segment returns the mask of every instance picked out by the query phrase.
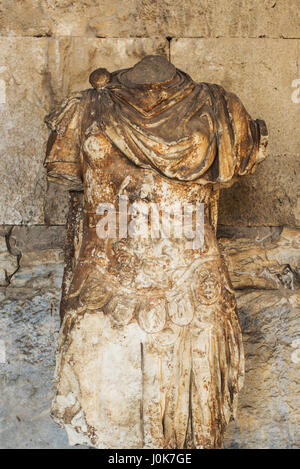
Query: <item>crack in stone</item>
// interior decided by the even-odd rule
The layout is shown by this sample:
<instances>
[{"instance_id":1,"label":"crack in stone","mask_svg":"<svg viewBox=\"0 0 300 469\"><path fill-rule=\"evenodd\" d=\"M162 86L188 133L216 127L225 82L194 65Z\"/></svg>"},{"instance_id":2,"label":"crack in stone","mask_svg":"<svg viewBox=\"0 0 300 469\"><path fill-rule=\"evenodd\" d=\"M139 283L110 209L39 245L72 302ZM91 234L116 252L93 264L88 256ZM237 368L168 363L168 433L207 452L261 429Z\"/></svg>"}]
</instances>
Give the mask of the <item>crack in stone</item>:
<instances>
[{"instance_id":1,"label":"crack in stone","mask_svg":"<svg viewBox=\"0 0 300 469\"><path fill-rule=\"evenodd\" d=\"M11 242L11 236L14 226L11 226L9 230L5 235L5 239L8 252L13 256L16 257L17 263L17 267L15 271L12 274L8 275L6 270L5 273L5 277L7 282L7 286L5 287L9 286L14 275L19 271L20 267L20 263L22 256L22 254L20 250L15 247L12 247Z\"/></svg>"}]
</instances>

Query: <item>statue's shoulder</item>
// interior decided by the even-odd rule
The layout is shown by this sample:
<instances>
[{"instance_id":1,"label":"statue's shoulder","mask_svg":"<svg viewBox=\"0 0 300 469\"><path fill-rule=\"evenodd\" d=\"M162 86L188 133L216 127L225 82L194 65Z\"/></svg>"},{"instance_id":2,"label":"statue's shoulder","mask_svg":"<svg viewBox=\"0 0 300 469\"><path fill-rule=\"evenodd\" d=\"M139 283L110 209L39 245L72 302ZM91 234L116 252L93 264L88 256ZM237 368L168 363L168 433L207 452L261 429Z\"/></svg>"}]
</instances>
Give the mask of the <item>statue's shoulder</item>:
<instances>
[{"instance_id":1,"label":"statue's shoulder","mask_svg":"<svg viewBox=\"0 0 300 469\"><path fill-rule=\"evenodd\" d=\"M244 105L241 100L236 94L229 90L227 90L222 86L218 84L208 83L200 83L206 90L208 95L212 97L214 103L217 107L225 110L230 113L231 117L234 119L238 119L241 115L248 116L248 112L246 110Z\"/></svg>"},{"instance_id":2,"label":"statue's shoulder","mask_svg":"<svg viewBox=\"0 0 300 469\"><path fill-rule=\"evenodd\" d=\"M45 118L44 120L47 125L50 129L60 135L63 135L71 121L76 117L79 125L80 125L80 117L88 105L94 99L95 91L94 89L87 89L82 91L72 93L57 105L53 109Z\"/></svg>"},{"instance_id":3,"label":"statue's shoulder","mask_svg":"<svg viewBox=\"0 0 300 469\"><path fill-rule=\"evenodd\" d=\"M213 83L201 82L202 83L198 83L198 85L204 87L207 91L208 93L213 95L217 98L218 97L222 97L222 96L228 99L239 100L239 98L233 93L222 86L218 84Z\"/></svg>"}]
</instances>

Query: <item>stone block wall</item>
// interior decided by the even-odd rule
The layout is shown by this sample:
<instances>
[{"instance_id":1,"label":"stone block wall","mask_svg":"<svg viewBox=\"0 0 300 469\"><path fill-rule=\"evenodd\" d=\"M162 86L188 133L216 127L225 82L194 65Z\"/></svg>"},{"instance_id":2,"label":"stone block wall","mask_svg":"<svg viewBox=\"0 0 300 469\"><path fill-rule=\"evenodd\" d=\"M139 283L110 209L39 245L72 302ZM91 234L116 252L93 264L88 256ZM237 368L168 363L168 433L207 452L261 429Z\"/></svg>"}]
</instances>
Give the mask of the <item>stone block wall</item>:
<instances>
[{"instance_id":1,"label":"stone block wall","mask_svg":"<svg viewBox=\"0 0 300 469\"><path fill-rule=\"evenodd\" d=\"M0 407L0 448L68 448L66 436L49 418L55 357L55 348L59 324L58 311L63 263L64 229L69 195L46 181L43 161L48 130L43 122L44 117L58 101L73 91L87 88L89 74L94 68L105 67L111 71L133 65L146 54L164 54L178 67L189 73L195 80L218 83L238 95L252 116L266 120L270 134L269 155L254 174L243 178L231 188L222 191L219 218L219 237L237 294L246 352L246 383L240 399L238 420L229 426L225 446L229 448L300 448L299 384L300 338L298 323L300 301L300 229L299 174L300 132L300 18L298 0L207 1L203 0L87 0L83 1L61 0L3 0L0 5L0 270L0 388L2 397Z\"/></svg>"}]
</instances>

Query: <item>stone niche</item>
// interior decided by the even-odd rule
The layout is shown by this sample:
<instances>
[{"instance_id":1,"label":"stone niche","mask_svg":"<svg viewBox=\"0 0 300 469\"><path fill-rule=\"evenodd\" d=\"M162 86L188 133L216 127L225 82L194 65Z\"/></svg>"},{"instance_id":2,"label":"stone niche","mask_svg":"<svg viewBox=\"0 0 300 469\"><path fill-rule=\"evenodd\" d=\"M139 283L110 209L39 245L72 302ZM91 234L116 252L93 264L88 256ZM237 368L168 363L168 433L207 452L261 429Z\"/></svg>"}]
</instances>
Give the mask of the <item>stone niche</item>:
<instances>
[{"instance_id":1,"label":"stone niche","mask_svg":"<svg viewBox=\"0 0 300 469\"><path fill-rule=\"evenodd\" d=\"M120 9L118 0L75 2L47 0L27 0L20 2L3 0L0 9L0 126L1 130L0 157L0 195L0 370L1 405L0 446L4 448L69 448L66 436L51 420L49 415L53 389L54 361L59 325L59 305L64 261L65 220L69 202L68 194L46 182L43 160L48 132L43 120L48 111L70 92L89 87L88 75L96 67L105 67L110 71L132 65L145 55L154 53L167 55L176 66L185 70L196 80L217 83L238 94L249 112L266 120L270 133L269 156L254 175L249 176L221 194L219 221L219 242L225 256L237 298L246 354L246 380L239 400L238 419L229 425L225 441L225 448L300 448L299 377L300 355L299 319L300 220L299 189L299 103L292 100L293 84L299 77L299 59L300 49L298 0L240 2L239 0L220 2L157 0L133 0Z\"/></svg>"}]
</instances>

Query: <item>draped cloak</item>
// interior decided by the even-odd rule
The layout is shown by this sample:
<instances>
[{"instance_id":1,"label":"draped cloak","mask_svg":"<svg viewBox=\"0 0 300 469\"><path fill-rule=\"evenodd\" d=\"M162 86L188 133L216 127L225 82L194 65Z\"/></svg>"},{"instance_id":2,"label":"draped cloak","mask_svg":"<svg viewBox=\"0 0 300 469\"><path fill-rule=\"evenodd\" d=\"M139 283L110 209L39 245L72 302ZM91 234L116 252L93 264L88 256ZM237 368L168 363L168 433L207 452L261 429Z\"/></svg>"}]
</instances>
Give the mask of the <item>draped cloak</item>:
<instances>
[{"instance_id":1,"label":"draped cloak","mask_svg":"<svg viewBox=\"0 0 300 469\"><path fill-rule=\"evenodd\" d=\"M221 86L205 83L196 84L187 74L179 70L173 79L164 84L138 85L130 86L124 78L126 70L113 73L110 83L100 91L92 90L77 94L67 99L62 109L49 115L45 121L56 132L63 133L65 127L80 100L87 103L89 107L89 117L92 113L101 130L120 151L139 167L153 169L162 175L174 180L195 182L201 184L213 183L224 184L253 170L257 164L265 158L265 149L267 142L267 131L264 121L252 119L237 96L224 90ZM83 131L90 119L86 118Z\"/></svg>"}]
</instances>

